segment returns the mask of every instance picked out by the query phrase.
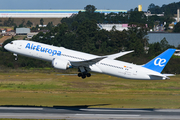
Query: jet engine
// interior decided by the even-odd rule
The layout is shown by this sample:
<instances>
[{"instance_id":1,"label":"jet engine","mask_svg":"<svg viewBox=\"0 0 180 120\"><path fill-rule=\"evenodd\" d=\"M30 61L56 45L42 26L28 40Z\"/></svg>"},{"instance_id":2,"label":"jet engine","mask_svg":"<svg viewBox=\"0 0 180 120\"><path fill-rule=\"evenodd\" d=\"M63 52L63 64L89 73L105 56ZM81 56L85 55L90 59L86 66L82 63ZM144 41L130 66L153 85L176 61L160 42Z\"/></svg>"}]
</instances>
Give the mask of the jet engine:
<instances>
[{"instance_id":1,"label":"jet engine","mask_svg":"<svg viewBox=\"0 0 180 120\"><path fill-rule=\"evenodd\" d=\"M57 69L65 70L69 68L72 68L69 62L69 61L62 59L64 60L60 59L56 59L54 58L52 62L52 66Z\"/></svg>"}]
</instances>

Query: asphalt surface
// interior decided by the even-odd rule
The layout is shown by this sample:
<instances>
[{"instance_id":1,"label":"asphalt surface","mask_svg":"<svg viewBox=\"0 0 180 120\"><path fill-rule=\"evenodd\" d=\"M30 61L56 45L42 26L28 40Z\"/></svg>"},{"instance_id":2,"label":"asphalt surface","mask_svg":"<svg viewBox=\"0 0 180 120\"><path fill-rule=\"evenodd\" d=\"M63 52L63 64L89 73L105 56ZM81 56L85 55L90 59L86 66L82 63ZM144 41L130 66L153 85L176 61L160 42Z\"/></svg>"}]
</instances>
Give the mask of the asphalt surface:
<instances>
[{"instance_id":1,"label":"asphalt surface","mask_svg":"<svg viewBox=\"0 0 180 120\"><path fill-rule=\"evenodd\" d=\"M18 118L23 119L21 118L36 119L53 119L82 120L102 120L107 120L111 119L116 120L140 120L138 119L145 120L176 120L180 119L180 109L122 109L102 108L96 108L76 107L50 107L41 107L23 106L7 106L3 107L0 107L0 118Z\"/></svg>"}]
</instances>

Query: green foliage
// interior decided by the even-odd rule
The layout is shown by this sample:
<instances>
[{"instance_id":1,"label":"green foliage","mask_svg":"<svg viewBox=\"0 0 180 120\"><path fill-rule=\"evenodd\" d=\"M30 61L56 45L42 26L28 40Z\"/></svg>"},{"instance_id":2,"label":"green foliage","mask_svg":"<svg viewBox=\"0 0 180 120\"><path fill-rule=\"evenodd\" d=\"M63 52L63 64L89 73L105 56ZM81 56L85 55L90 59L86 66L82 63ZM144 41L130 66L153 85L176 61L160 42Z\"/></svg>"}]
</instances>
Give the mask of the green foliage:
<instances>
[{"instance_id":1,"label":"green foliage","mask_svg":"<svg viewBox=\"0 0 180 120\"><path fill-rule=\"evenodd\" d=\"M26 26L30 27L34 24L28 20L26 24Z\"/></svg>"},{"instance_id":2,"label":"green foliage","mask_svg":"<svg viewBox=\"0 0 180 120\"><path fill-rule=\"evenodd\" d=\"M147 35L147 30L144 24L138 24L134 23L133 25L135 26L131 27L128 31L118 31L114 28L109 32L105 30L100 30L95 20L86 20L84 21L83 21L78 24L78 21L74 21L70 27L64 22L60 24L54 28L48 33L44 34L45 33L40 33L32 38L33 41L49 44L57 46L62 46L67 48L94 54L107 54L116 53L122 50L130 50L134 49L135 50L135 54L133 55L139 56L140 54L144 54L144 50L145 42L147 42L148 43L146 37L145 39L145 35ZM70 18L68 19L72 19L74 18Z\"/></svg>"},{"instance_id":3,"label":"green foliage","mask_svg":"<svg viewBox=\"0 0 180 120\"><path fill-rule=\"evenodd\" d=\"M14 40L13 36L12 38L7 40L3 42L2 46L2 50L5 51L6 51L4 48L4 46Z\"/></svg>"},{"instance_id":4,"label":"green foliage","mask_svg":"<svg viewBox=\"0 0 180 120\"><path fill-rule=\"evenodd\" d=\"M158 55L169 48L176 48L173 46L168 44L168 40L167 42L166 38L164 38L159 42L157 42L149 45L149 50L148 54L150 55L157 56Z\"/></svg>"},{"instance_id":5,"label":"green foliage","mask_svg":"<svg viewBox=\"0 0 180 120\"><path fill-rule=\"evenodd\" d=\"M20 23L19 27L25 27L24 23L25 25L25 19L23 19L21 25Z\"/></svg>"},{"instance_id":6,"label":"green foliage","mask_svg":"<svg viewBox=\"0 0 180 120\"><path fill-rule=\"evenodd\" d=\"M40 25L43 25L44 21L42 17L40 20Z\"/></svg>"},{"instance_id":7,"label":"green foliage","mask_svg":"<svg viewBox=\"0 0 180 120\"><path fill-rule=\"evenodd\" d=\"M94 13L96 9L94 5L88 5L84 8L86 12L90 13Z\"/></svg>"},{"instance_id":8,"label":"green foliage","mask_svg":"<svg viewBox=\"0 0 180 120\"><path fill-rule=\"evenodd\" d=\"M174 27L174 28L173 32L178 33L180 33L180 22L178 22Z\"/></svg>"},{"instance_id":9,"label":"green foliage","mask_svg":"<svg viewBox=\"0 0 180 120\"><path fill-rule=\"evenodd\" d=\"M78 11L80 12L76 15L74 15L69 18L64 18L60 21L63 22L61 23L66 22L68 26L69 26L71 30L72 29L77 26L77 24L81 23L87 20L92 20L96 21L96 23L126 23L126 24L129 23L135 23L148 24L147 19L147 18L144 14L143 12L133 11L131 11L127 13L110 13L105 15L104 13L92 12L92 9L94 8L90 8L88 7L93 7L91 6L85 6L89 9L91 9L84 12Z\"/></svg>"},{"instance_id":10,"label":"green foliage","mask_svg":"<svg viewBox=\"0 0 180 120\"><path fill-rule=\"evenodd\" d=\"M14 23L14 19L9 18L8 20L5 20L3 25L5 26L9 26L9 27L17 25Z\"/></svg>"},{"instance_id":11,"label":"green foliage","mask_svg":"<svg viewBox=\"0 0 180 120\"><path fill-rule=\"evenodd\" d=\"M52 30L53 26L54 28L53 22L49 22L47 25L47 29L50 30Z\"/></svg>"},{"instance_id":12,"label":"green foliage","mask_svg":"<svg viewBox=\"0 0 180 120\"><path fill-rule=\"evenodd\" d=\"M129 23L128 21L129 25L131 23L137 23L146 24L147 22L147 18L144 13L145 12L133 11L131 13L130 11Z\"/></svg>"},{"instance_id":13,"label":"green foliage","mask_svg":"<svg viewBox=\"0 0 180 120\"><path fill-rule=\"evenodd\" d=\"M163 4L165 5L162 5L162 7L159 7L159 6L152 3L149 5L148 10L149 12L150 10L152 14L162 14L164 12L166 16L174 16L174 14L177 14L177 9L179 9L180 7L180 2L175 3L174 1L173 3L171 3L167 5Z\"/></svg>"}]
</instances>

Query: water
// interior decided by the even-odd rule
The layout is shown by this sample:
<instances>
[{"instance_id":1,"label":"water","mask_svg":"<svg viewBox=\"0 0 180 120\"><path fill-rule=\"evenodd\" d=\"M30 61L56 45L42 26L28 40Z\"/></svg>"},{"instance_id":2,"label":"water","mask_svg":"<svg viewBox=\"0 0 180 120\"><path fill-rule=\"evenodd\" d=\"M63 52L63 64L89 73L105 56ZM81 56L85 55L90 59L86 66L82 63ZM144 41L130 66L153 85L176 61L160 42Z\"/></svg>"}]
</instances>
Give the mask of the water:
<instances>
[{"instance_id":1,"label":"water","mask_svg":"<svg viewBox=\"0 0 180 120\"><path fill-rule=\"evenodd\" d=\"M160 42L163 38L167 38L166 39L170 45L172 45L176 47L178 47L179 44L180 46L180 33L148 33L148 35L147 35L149 39L149 43L151 43Z\"/></svg>"}]
</instances>

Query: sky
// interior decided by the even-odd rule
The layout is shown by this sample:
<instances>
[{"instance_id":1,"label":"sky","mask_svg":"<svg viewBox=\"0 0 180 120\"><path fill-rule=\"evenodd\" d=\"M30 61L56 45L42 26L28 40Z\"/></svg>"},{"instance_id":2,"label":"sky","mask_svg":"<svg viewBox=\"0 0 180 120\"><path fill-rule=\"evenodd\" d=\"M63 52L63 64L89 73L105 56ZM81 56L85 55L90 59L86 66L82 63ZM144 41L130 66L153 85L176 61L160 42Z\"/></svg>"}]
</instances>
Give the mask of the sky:
<instances>
[{"instance_id":1,"label":"sky","mask_svg":"<svg viewBox=\"0 0 180 120\"><path fill-rule=\"evenodd\" d=\"M85 9L83 8L87 5L93 5L98 9L122 10L129 10L138 7L138 5L142 5L142 7L143 11L147 11L149 5L152 3L161 7L163 4L167 4L175 2L180 2L180 0L0 0L0 9Z\"/></svg>"}]
</instances>

